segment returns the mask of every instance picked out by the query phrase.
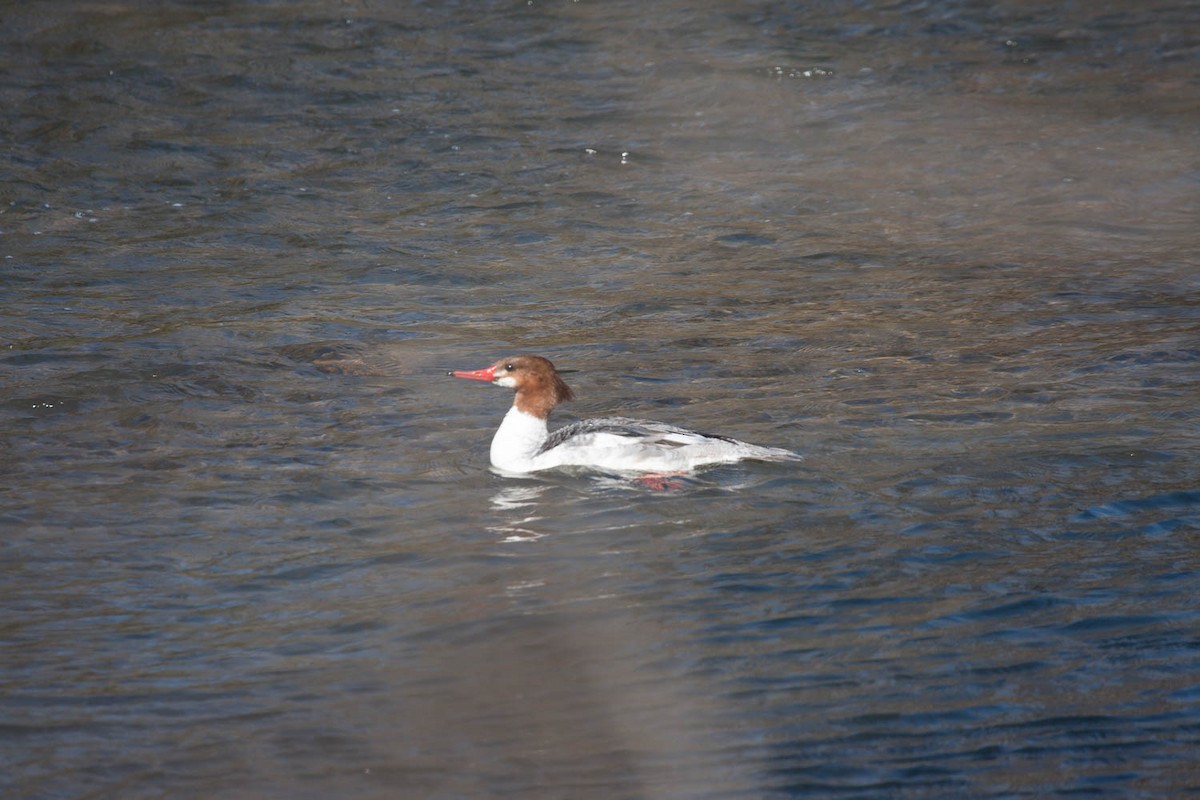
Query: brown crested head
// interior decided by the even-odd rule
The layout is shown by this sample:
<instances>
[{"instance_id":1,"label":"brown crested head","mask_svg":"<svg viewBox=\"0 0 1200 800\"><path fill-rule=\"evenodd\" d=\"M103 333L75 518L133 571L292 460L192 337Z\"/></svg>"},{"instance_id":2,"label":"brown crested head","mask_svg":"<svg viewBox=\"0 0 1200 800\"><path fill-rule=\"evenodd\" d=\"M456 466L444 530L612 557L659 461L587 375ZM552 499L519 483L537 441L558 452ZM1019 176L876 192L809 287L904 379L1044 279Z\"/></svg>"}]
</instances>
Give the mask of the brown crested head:
<instances>
[{"instance_id":1,"label":"brown crested head","mask_svg":"<svg viewBox=\"0 0 1200 800\"><path fill-rule=\"evenodd\" d=\"M543 419L548 417L553 408L560 403L572 400L574 396L572 391L562 379L552 362L542 357L534 355L519 355L497 361L494 367L493 383L514 388L517 393L513 404L521 411Z\"/></svg>"}]
</instances>

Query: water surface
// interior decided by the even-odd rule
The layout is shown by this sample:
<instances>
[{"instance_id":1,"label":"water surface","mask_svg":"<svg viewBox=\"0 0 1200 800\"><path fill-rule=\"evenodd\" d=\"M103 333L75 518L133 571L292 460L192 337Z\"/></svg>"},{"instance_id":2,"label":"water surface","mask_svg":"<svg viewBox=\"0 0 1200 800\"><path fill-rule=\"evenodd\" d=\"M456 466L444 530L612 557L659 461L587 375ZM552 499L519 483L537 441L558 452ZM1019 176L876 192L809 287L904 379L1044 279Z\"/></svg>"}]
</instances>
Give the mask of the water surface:
<instances>
[{"instance_id":1,"label":"water surface","mask_svg":"<svg viewBox=\"0 0 1200 800\"><path fill-rule=\"evenodd\" d=\"M888 3L565 3L385 4L307 0L289 4L19 3L0 10L0 256L0 528L0 789L10 798L307 797L1176 797L1198 790L1200 522L1197 38L1195 4ZM513 480L489 472L486 443L510 399L503 390L444 378L514 352L538 352L569 368L579 397L558 420L608 413L649 417L804 452L804 462L715 467L661 492L618 476L554 473Z\"/></svg>"}]
</instances>

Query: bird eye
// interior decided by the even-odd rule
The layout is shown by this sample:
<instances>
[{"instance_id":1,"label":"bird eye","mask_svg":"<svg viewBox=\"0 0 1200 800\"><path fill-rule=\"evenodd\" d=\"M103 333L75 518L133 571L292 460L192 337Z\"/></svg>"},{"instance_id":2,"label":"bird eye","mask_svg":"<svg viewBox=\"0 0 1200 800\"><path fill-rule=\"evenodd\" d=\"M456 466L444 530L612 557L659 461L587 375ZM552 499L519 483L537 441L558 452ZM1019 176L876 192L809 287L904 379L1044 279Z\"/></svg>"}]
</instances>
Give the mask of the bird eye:
<instances>
[{"instance_id":1,"label":"bird eye","mask_svg":"<svg viewBox=\"0 0 1200 800\"><path fill-rule=\"evenodd\" d=\"M505 370L508 371L515 371L516 367L513 363L509 363L505 365Z\"/></svg>"}]
</instances>

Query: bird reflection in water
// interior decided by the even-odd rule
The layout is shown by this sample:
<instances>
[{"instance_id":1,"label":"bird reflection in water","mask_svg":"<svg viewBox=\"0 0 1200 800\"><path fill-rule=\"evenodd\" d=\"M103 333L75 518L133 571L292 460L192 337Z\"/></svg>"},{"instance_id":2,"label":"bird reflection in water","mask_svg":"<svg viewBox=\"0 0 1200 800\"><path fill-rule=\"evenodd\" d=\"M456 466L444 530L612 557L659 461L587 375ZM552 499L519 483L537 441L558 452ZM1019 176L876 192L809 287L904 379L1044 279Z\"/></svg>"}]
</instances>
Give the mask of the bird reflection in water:
<instances>
[{"instance_id":1,"label":"bird reflection in water","mask_svg":"<svg viewBox=\"0 0 1200 800\"><path fill-rule=\"evenodd\" d=\"M545 534L526 527L542 518L529 513L529 509L536 508L536 500L545 490L546 486L506 486L496 493L491 499L492 508L498 512L504 512L501 516L508 519L499 519L496 524L487 526L486 531L502 536L501 543L531 542L542 538ZM518 516L523 513L528 516Z\"/></svg>"}]
</instances>

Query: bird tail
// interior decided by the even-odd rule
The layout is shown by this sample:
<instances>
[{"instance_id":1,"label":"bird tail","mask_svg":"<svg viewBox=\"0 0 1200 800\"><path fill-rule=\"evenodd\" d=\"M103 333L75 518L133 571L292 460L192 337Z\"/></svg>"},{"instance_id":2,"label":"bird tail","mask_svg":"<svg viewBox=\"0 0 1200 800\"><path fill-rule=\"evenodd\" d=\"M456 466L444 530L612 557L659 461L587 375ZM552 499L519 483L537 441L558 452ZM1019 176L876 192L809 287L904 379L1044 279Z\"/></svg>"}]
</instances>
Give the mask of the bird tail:
<instances>
[{"instance_id":1,"label":"bird tail","mask_svg":"<svg viewBox=\"0 0 1200 800\"><path fill-rule=\"evenodd\" d=\"M787 449L752 445L752 452L748 454L748 457L760 460L769 461L798 461L803 460L803 456Z\"/></svg>"}]
</instances>

